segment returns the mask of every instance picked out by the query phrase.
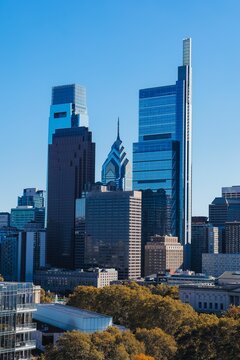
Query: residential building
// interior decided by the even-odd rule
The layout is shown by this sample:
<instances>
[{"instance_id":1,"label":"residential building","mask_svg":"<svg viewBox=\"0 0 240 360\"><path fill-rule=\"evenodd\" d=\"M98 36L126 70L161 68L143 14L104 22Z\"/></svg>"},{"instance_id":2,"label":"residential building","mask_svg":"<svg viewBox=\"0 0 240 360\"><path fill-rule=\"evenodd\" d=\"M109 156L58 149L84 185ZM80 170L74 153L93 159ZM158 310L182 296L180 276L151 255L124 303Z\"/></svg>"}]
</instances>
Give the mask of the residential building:
<instances>
[{"instance_id":1,"label":"residential building","mask_svg":"<svg viewBox=\"0 0 240 360\"><path fill-rule=\"evenodd\" d=\"M68 294L72 292L76 286L93 286L99 288L110 285L112 281L116 281L118 278L118 272L114 269L107 269L93 268L85 271L81 270L50 269L46 270L39 270L35 272L34 279L34 284L40 285L43 289L59 294Z\"/></svg>"},{"instance_id":2,"label":"residential building","mask_svg":"<svg viewBox=\"0 0 240 360\"><path fill-rule=\"evenodd\" d=\"M227 253L210 254L204 253L206 254L202 254L202 269L203 273L207 275L211 275L216 277L220 276L223 272L228 271L240 271L240 254L225 254Z\"/></svg>"},{"instance_id":3,"label":"residential building","mask_svg":"<svg viewBox=\"0 0 240 360\"><path fill-rule=\"evenodd\" d=\"M150 189L155 192L161 188L166 192L167 202L170 209L169 219L170 225L170 232L163 235L170 235L177 236L184 247L184 264L185 268L190 268L191 220L191 189L192 183L191 166L192 150L191 152L192 132L192 89L191 46L191 38L183 39L183 64L178 69L178 79L174 85L143 89L139 93L139 138L138 142L133 144L133 190L146 190ZM143 238L144 246L148 239Z\"/></svg>"},{"instance_id":4,"label":"residential building","mask_svg":"<svg viewBox=\"0 0 240 360\"><path fill-rule=\"evenodd\" d=\"M37 304L37 312L34 313L34 320L37 321L37 332L35 333L36 345L39 350L44 351L46 345L54 345L59 338L59 337L63 335L65 331L70 331L77 330L84 333L92 333L98 331L103 331L113 325L112 317L70 306L54 303L56 304Z\"/></svg>"},{"instance_id":5,"label":"residential building","mask_svg":"<svg viewBox=\"0 0 240 360\"><path fill-rule=\"evenodd\" d=\"M150 239L152 240L145 245L145 276L166 271L174 272L178 269L182 267L183 263L183 247L178 241L178 237L167 236L163 236L155 235Z\"/></svg>"},{"instance_id":6,"label":"residential building","mask_svg":"<svg viewBox=\"0 0 240 360\"><path fill-rule=\"evenodd\" d=\"M103 185L107 185L112 182L114 183L117 189L120 190L128 191L132 189L132 169L129 161L127 158L126 153L122 144L122 140L120 139L119 128L119 118L118 123L117 138L113 144L107 158L102 166L102 181Z\"/></svg>"},{"instance_id":7,"label":"residential building","mask_svg":"<svg viewBox=\"0 0 240 360\"><path fill-rule=\"evenodd\" d=\"M41 228L44 228L45 218L45 208L41 208L30 206L18 206L15 208L11 209L10 224L13 227L15 227L20 230L23 230L27 224L33 221L39 223L41 226Z\"/></svg>"},{"instance_id":8,"label":"residential building","mask_svg":"<svg viewBox=\"0 0 240 360\"><path fill-rule=\"evenodd\" d=\"M41 208L45 207L45 203L46 191L42 190L38 190L35 188L25 188L27 189L23 189L23 195L18 197L18 206L31 206L35 208Z\"/></svg>"},{"instance_id":9,"label":"residential building","mask_svg":"<svg viewBox=\"0 0 240 360\"><path fill-rule=\"evenodd\" d=\"M225 225L225 241L226 253L234 254L235 253L240 253L240 223L239 221L236 221L232 222L226 222Z\"/></svg>"},{"instance_id":10,"label":"residential building","mask_svg":"<svg viewBox=\"0 0 240 360\"><path fill-rule=\"evenodd\" d=\"M118 271L119 279L135 279L141 275L141 192L135 191L111 191L105 186L97 185L95 189L85 195L85 198L78 199L76 203L76 222L82 218L82 233L79 231L76 238L76 248L81 249L84 253L84 259L76 259L80 263L84 262L85 268L94 267L114 268ZM76 251L76 256L80 255L81 251Z\"/></svg>"},{"instance_id":11,"label":"residential building","mask_svg":"<svg viewBox=\"0 0 240 360\"><path fill-rule=\"evenodd\" d=\"M75 268L74 258L75 246L75 200L81 197L82 192L87 190L90 185L94 183L95 173L95 143L92 142L92 134L87 127L88 120L86 102L85 89L78 85L65 85L67 86L54 87L52 94L52 104L50 109L49 130L48 161L48 183L47 187L48 191L47 228L47 261L50 266L72 269Z\"/></svg>"},{"instance_id":12,"label":"residential building","mask_svg":"<svg viewBox=\"0 0 240 360\"><path fill-rule=\"evenodd\" d=\"M32 338L33 334L36 330L36 326L32 321L32 313L36 310L34 296L34 286L30 283L16 283L0 282L0 301L1 305L0 316L0 335L1 343L0 358L4 360L11 359L31 360L31 351L36 348L36 342Z\"/></svg>"},{"instance_id":13,"label":"residential building","mask_svg":"<svg viewBox=\"0 0 240 360\"><path fill-rule=\"evenodd\" d=\"M0 229L2 229L4 227L9 227L10 223L10 214L7 212L0 212Z\"/></svg>"}]
</instances>

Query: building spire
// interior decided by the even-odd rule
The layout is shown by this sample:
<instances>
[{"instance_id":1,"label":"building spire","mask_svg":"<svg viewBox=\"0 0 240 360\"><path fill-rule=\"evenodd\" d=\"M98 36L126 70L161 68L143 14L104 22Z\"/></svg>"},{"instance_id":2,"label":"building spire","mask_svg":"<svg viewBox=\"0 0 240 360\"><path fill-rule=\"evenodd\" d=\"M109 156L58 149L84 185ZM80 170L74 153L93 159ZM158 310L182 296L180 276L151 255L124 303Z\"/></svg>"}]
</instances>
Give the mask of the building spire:
<instances>
[{"instance_id":1,"label":"building spire","mask_svg":"<svg viewBox=\"0 0 240 360\"><path fill-rule=\"evenodd\" d=\"M119 118L118 116L117 129L117 140L120 140L119 127Z\"/></svg>"}]
</instances>

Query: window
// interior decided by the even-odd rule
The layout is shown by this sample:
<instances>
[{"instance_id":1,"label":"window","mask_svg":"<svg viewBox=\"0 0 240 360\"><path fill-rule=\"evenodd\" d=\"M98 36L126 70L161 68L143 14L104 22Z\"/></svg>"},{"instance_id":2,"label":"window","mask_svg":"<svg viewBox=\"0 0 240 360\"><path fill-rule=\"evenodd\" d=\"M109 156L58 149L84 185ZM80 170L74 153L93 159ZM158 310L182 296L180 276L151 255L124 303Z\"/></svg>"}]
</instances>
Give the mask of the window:
<instances>
[{"instance_id":1,"label":"window","mask_svg":"<svg viewBox=\"0 0 240 360\"><path fill-rule=\"evenodd\" d=\"M209 309L212 309L213 307L213 305L211 301L209 304Z\"/></svg>"},{"instance_id":2,"label":"window","mask_svg":"<svg viewBox=\"0 0 240 360\"><path fill-rule=\"evenodd\" d=\"M207 302L204 302L204 309L207 309Z\"/></svg>"},{"instance_id":3,"label":"window","mask_svg":"<svg viewBox=\"0 0 240 360\"><path fill-rule=\"evenodd\" d=\"M199 302L198 305L199 309L203 308L202 307L202 302Z\"/></svg>"},{"instance_id":4,"label":"window","mask_svg":"<svg viewBox=\"0 0 240 360\"><path fill-rule=\"evenodd\" d=\"M223 303L220 304L220 309L223 310L224 308Z\"/></svg>"},{"instance_id":5,"label":"window","mask_svg":"<svg viewBox=\"0 0 240 360\"><path fill-rule=\"evenodd\" d=\"M55 113L54 114L54 118L59 118L66 117L67 116L67 112L57 112Z\"/></svg>"},{"instance_id":6,"label":"window","mask_svg":"<svg viewBox=\"0 0 240 360\"><path fill-rule=\"evenodd\" d=\"M215 310L218 310L218 303L215 303Z\"/></svg>"}]
</instances>

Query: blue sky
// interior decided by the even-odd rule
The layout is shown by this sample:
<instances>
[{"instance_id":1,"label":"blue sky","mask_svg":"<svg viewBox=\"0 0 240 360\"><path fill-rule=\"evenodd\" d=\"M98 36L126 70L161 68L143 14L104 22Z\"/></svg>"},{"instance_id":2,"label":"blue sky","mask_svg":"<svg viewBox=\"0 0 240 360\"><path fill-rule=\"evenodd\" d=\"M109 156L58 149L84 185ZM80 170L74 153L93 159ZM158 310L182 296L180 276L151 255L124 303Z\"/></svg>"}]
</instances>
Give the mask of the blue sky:
<instances>
[{"instance_id":1,"label":"blue sky","mask_svg":"<svg viewBox=\"0 0 240 360\"><path fill-rule=\"evenodd\" d=\"M86 86L90 125L97 148L96 180L100 180L100 168L116 135L117 116L120 117L121 136L130 159L132 155L132 142L138 139L138 92L139 88L171 84L176 81L177 67L182 62L182 38L191 35L193 44L193 215L208 215L208 205L214 197L220 195L221 187L240 184L240 170L239 161L240 143L239 139L240 129L240 49L239 45L240 31L240 0L234 0L89 0L0 0L0 44L1 48L0 69L0 104L1 110L0 155L0 211L7 211L16 205L17 197L24 187L46 188L47 136L49 109L52 86L76 82Z\"/></svg>"}]
</instances>

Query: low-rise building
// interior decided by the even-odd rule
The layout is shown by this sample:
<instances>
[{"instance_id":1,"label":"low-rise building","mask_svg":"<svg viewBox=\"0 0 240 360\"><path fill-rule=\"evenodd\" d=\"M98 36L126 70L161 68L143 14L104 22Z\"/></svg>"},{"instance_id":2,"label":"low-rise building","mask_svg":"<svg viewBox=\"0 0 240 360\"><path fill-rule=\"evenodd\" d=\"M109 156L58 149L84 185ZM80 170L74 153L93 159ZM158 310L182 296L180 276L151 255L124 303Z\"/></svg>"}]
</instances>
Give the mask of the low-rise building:
<instances>
[{"instance_id":1,"label":"low-rise building","mask_svg":"<svg viewBox=\"0 0 240 360\"><path fill-rule=\"evenodd\" d=\"M34 279L34 283L39 285L47 291L51 291L55 293L64 294L68 293L73 291L75 287L80 285L93 286L99 288L110 285L112 281L118 280L118 272L114 269L106 269L94 268L87 271L79 270L51 269L47 270L39 270L35 272Z\"/></svg>"},{"instance_id":2,"label":"low-rise building","mask_svg":"<svg viewBox=\"0 0 240 360\"><path fill-rule=\"evenodd\" d=\"M112 317L89 311L65 305L57 304L37 304L37 311L34 315L34 320L37 320L37 332L35 333L36 345L39 350L44 351L46 345L54 344L61 335L66 331L78 330L85 333L92 333L98 331L105 331L108 327L113 325Z\"/></svg>"},{"instance_id":3,"label":"low-rise building","mask_svg":"<svg viewBox=\"0 0 240 360\"><path fill-rule=\"evenodd\" d=\"M217 279L215 284L209 285L192 285L194 284L186 285L179 285L179 292L180 300L185 303L189 304L197 311L202 312L217 313L225 311L229 308L230 305L240 306L240 273L226 272Z\"/></svg>"},{"instance_id":4,"label":"low-rise building","mask_svg":"<svg viewBox=\"0 0 240 360\"><path fill-rule=\"evenodd\" d=\"M240 271L240 254L229 254L223 253L213 254L215 253L210 254L204 253L206 254L202 254L202 267L203 273L217 277L219 277L223 272L228 271Z\"/></svg>"}]
</instances>

